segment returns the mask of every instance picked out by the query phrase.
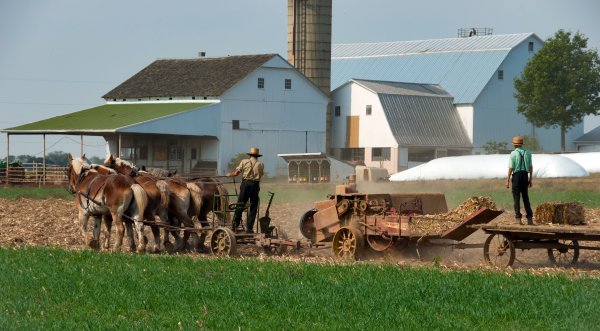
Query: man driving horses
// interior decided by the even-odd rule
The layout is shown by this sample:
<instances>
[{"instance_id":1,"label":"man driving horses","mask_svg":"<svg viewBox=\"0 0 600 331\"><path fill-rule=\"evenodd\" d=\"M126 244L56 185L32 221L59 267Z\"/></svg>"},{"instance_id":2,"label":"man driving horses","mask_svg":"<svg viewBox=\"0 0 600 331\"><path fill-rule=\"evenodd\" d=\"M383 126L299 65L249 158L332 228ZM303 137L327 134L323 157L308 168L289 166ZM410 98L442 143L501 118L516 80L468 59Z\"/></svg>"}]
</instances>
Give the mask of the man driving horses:
<instances>
[{"instance_id":1,"label":"man driving horses","mask_svg":"<svg viewBox=\"0 0 600 331\"><path fill-rule=\"evenodd\" d=\"M250 208L249 215L246 226L246 233L253 233L253 227L257 215L259 202L260 180L264 173L264 164L257 159L262 156L257 147L252 147L247 154L250 158L242 160L235 170L226 174L228 176L236 176L242 173L242 182L240 186L240 190L237 203L238 207L235 212L233 220L233 225L234 231L238 227L241 221L241 217L243 212L243 206L250 200Z\"/></svg>"}]
</instances>

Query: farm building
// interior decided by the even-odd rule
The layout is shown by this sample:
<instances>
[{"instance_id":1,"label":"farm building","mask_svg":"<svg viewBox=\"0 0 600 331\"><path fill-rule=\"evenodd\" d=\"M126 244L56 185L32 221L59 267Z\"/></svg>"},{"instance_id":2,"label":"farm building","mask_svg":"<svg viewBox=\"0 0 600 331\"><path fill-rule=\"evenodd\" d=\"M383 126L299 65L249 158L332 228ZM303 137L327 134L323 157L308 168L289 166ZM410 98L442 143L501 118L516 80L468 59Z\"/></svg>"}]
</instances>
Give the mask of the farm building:
<instances>
[{"instance_id":1,"label":"farm building","mask_svg":"<svg viewBox=\"0 0 600 331\"><path fill-rule=\"evenodd\" d=\"M582 152L595 152L600 151L600 125L594 129L587 132L583 135L575 140L574 142L577 151Z\"/></svg>"},{"instance_id":2,"label":"farm building","mask_svg":"<svg viewBox=\"0 0 600 331\"><path fill-rule=\"evenodd\" d=\"M551 151L560 149L560 138L559 129L535 128L521 115L516 112L517 102L514 96L514 78L519 76L528 61L543 44L542 40L532 33L492 35L430 40L351 44L333 44L332 49L332 70L331 87L335 90L354 79L423 84L437 84L452 96L454 105L475 154L483 152L482 145L489 141L509 142L513 135L525 135L537 137L543 149ZM423 154L409 152L407 160L402 160L402 150L399 143L386 146L357 146L364 150L352 152L365 153L365 160L373 159L374 155L368 155L366 148L376 147L376 153L382 148L400 148L400 164L404 166L422 159ZM335 99L332 107L341 107L341 113L347 114L349 110L344 108L364 108L370 101L353 96ZM574 140L583 134L583 124L578 124L566 134L567 149L574 149ZM373 133L368 131L346 133L338 132L339 136L358 136L359 141L372 139L361 137ZM427 152L432 159L439 150L444 150L445 146L441 145L437 148L431 147ZM424 125L419 122L401 123L407 127ZM349 100L350 104L335 103ZM345 148L353 148L346 142ZM354 89L360 94L363 89Z\"/></svg>"},{"instance_id":3,"label":"farm building","mask_svg":"<svg viewBox=\"0 0 600 331\"><path fill-rule=\"evenodd\" d=\"M266 173L271 176L287 174L287 165L276 154L283 153L323 152L325 148L325 127L328 96L278 54L265 54L206 58L157 60L103 96L106 101L105 105L4 130L8 134L70 134L103 136L108 143L109 152L133 161L137 165L175 169L183 174L194 175L224 174L231 159L255 146L259 147L264 159Z\"/></svg>"},{"instance_id":4,"label":"farm building","mask_svg":"<svg viewBox=\"0 0 600 331\"><path fill-rule=\"evenodd\" d=\"M408 162L425 162L438 157L471 154L471 142L453 103L453 97L439 85L360 80L356 79L341 86L332 92L334 111L331 130L332 134L332 153L344 160L364 161L366 166L386 168L389 173L394 173L415 165Z\"/></svg>"}]
</instances>

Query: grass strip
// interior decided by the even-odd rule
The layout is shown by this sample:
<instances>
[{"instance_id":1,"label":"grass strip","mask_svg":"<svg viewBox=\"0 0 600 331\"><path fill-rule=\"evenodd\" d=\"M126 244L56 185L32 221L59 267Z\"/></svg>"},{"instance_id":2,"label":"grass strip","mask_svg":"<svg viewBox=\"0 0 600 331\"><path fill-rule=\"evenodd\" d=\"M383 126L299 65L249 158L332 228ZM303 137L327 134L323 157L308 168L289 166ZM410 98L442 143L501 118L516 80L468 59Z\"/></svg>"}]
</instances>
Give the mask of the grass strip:
<instances>
[{"instance_id":1,"label":"grass strip","mask_svg":"<svg viewBox=\"0 0 600 331\"><path fill-rule=\"evenodd\" d=\"M445 271L434 268L403 268L393 265L363 263L338 265L251 259L223 259L100 253L93 251L69 251L35 248L14 249L0 248L0 329L30 330L95 329L172 329L176 328L237 329L298 329L302 330L359 329L385 330L394 329L525 329L537 330L560 329L583 330L596 328L600 321L597 303L600 296L600 280L588 278L571 278L561 275L538 276L521 272L509 274L479 271Z\"/></svg>"}]
</instances>

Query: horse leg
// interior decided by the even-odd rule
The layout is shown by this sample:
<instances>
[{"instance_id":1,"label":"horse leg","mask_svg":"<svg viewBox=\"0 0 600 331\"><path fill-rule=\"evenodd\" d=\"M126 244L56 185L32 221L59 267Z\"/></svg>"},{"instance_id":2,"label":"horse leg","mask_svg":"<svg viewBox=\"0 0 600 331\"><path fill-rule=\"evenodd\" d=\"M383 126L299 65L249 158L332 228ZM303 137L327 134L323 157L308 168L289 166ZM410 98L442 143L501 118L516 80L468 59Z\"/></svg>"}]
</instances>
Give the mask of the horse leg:
<instances>
[{"instance_id":1,"label":"horse leg","mask_svg":"<svg viewBox=\"0 0 600 331\"><path fill-rule=\"evenodd\" d=\"M110 214L106 214L102 216L103 222L105 226L104 227L105 231L104 232L104 241L103 248L107 251L110 247L110 240L112 229L113 218Z\"/></svg>"},{"instance_id":2,"label":"horse leg","mask_svg":"<svg viewBox=\"0 0 600 331\"><path fill-rule=\"evenodd\" d=\"M87 230L88 226L89 215L86 214L84 210L79 210L79 218L81 222L82 228L81 227L82 233L82 237L83 235L85 245L89 247L92 247L92 238L88 236Z\"/></svg>"},{"instance_id":3,"label":"horse leg","mask_svg":"<svg viewBox=\"0 0 600 331\"><path fill-rule=\"evenodd\" d=\"M95 249L99 249L100 236L101 224L101 217L97 216L93 216L94 220L93 233L93 238L90 247L94 248Z\"/></svg>"},{"instance_id":4,"label":"horse leg","mask_svg":"<svg viewBox=\"0 0 600 331\"><path fill-rule=\"evenodd\" d=\"M123 241L124 232L125 228L124 223L120 215L116 212L111 212L113 219L116 223L117 228L116 231L116 238L115 242L113 246L113 251L116 252L120 251Z\"/></svg>"},{"instance_id":5,"label":"horse leg","mask_svg":"<svg viewBox=\"0 0 600 331\"><path fill-rule=\"evenodd\" d=\"M136 239L141 242L143 238L139 238L137 233L134 229L134 223L129 220L126 221L124 221L124 224L128 238L129 248L131 252L135 252L136 250Z\"/></svg>"}]
</instances>

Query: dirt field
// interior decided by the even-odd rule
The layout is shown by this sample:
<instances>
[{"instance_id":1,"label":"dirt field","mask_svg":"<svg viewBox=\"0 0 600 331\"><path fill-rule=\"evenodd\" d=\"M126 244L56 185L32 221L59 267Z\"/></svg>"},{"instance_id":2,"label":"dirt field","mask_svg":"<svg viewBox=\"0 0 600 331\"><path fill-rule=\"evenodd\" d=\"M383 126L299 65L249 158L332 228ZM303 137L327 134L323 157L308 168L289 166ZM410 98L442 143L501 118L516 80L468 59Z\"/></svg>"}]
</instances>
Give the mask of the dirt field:
<instances>
[{"instance_id":1,"label":"dirt field","mask_svg":"<svg viewBox=\"0 0 600 331\"><path fill-rule=\"evenodd\" d=\"M0 246L7 247L35 246L48 247L58 247L66 249L89 249L84 244L74 202L58 199L35 200L31 199L19 199L15 201L0 199ZM420 248L418 253L413 244L406 248L389 250L384 253L369 254L368 260L412 265L433 264L454 267L484 267L482 248L466 249L462 250L449 247L430 247ZM303 213L312 208L311 204L296 204L282 203L272 205L270 215L274 224L282 227L287 233L289 238L302 239L298 227L298 220ZM524 269L546 268L550 267L545 249L544 250L517 251L517 260L513 268ZM289 252L285 258L293 258L324 260L332 260L331 249L312 249L304 248L299 252ZM581 250L578 269L583 270L600 270L600 253L596 251ZM465 239L465 243L484 243L486 235L480 231ZM241 248L243 256L263 256L260 249L250 246ZM586 209L586 220L600 220L600 209ZM505 212L493 222L512 222L512 216L510 212ZM126 239L123 248L128 247ZM201 256L205 254L187 253Z\"/></svg>"}]
</instances>

